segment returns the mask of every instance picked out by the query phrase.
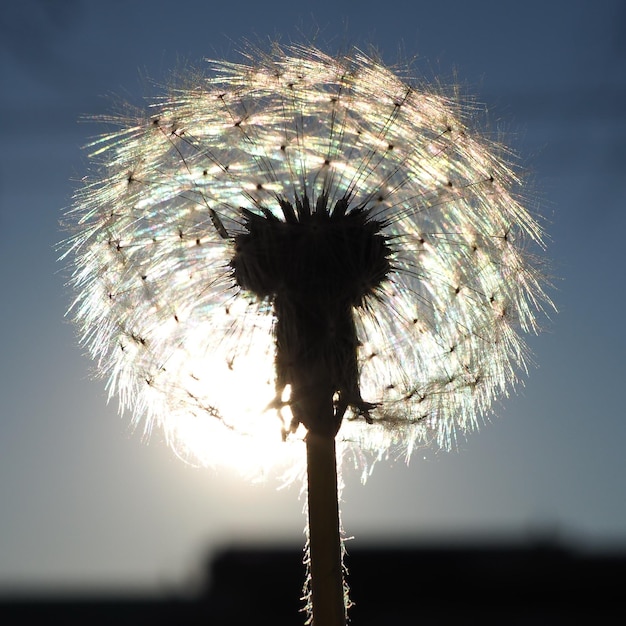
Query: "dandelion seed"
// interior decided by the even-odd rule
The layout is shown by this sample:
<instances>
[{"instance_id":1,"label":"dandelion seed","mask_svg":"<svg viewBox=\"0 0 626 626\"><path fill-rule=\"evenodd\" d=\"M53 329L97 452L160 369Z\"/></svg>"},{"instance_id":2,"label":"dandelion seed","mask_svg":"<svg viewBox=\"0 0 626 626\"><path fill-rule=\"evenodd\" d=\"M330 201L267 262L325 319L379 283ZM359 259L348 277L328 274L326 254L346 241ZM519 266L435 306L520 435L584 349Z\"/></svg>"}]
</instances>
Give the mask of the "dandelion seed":
<instances>
[{"instance_id":1,"label":"dandelion seed","mask_svg":"<svg viewBox=\"0 0 626 626\"><path fill-rule=\"evenodd\" d=\"M514 196L519 182L499 147L469 133L463 107L440 93L411 86L375 60L359 52L335 58L309 47L275 48L271 53L252 55L242 63L214 63L211 78L192 76L171 89L150 115L115 119L121 128L94 141L91 152L101 168L78 195L69 216L76 230L67 247L75 265L71 281L78 294L71 310L110 390L146 429L162 428L177 449L206 463L271 462L288 441L343 441L374 460L400 448L409 455L416 445L433 440L447 448L458 433L474 429L498 396L509 393L525 364L526 350L522 334L537 331L537 314L550 303L543 289L543 277L527 248L542 244L541 228Z\"/></svg>"}]
</instances>

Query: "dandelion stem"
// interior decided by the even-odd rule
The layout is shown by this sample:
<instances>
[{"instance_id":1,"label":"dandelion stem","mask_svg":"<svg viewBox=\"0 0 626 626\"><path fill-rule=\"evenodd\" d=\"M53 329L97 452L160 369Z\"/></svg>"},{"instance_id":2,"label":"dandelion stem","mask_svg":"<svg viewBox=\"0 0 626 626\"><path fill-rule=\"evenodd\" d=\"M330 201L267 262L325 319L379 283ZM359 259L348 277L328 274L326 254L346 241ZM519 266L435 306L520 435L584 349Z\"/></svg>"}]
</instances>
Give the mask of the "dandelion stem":
<instances>
[{"instance_id":1,"label":"dandelion stem","mask_svg":"<svg viewBox=\"0 0 626 626\"><path fill-rule=\"evenodd\" d=\"M335 442L334 438L309 432L306 437L307 461L310 565L313 625L318 626L345 626L344 594L342 573Z\"/></svg>"}]
</instances>

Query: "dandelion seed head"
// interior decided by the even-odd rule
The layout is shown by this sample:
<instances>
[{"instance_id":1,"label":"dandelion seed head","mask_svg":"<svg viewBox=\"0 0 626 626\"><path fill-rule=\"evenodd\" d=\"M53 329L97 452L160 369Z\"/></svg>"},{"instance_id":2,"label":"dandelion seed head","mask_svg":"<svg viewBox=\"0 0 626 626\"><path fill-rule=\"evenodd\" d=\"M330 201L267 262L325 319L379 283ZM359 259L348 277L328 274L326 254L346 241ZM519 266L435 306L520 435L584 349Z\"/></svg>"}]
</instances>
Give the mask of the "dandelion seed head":
<instances>
[{"instance_id":1,"label":"dandelion seed head","mask_svg":"<svg viewBox=\"0 0 626 626\"><path fill-rule=\"evenodd\" d=\"M519 182L501 147L469 132L462 105L441 93L408 84L377 61L358 51L336 58L309 47L294 47L249 56L240 63L214 62L209 76L195 75L173 88L143 116L119 118L119 128L90 144L97 171L79 192L68 216L73 232L65 250L73 259L72 284L77 294L71 310L80 328L80 337L108 382L108 389L145 429L162 428L174 446L204 463L228 462L231 440L245 448L247 457L269 464L287 448L282 439L302 439L297 399L305 385L297 362L309 359L331 390L340 440L375 458L431 441L448 448L458 433L473 430L499 397L511 392L528 358L523 334L538 331L538 315L551 304L543 289L544 279L530 248L543 245L541 228L515 196ZM302 341L302 325L319 327L321 341Z\"/></svg>"}]
</instances>

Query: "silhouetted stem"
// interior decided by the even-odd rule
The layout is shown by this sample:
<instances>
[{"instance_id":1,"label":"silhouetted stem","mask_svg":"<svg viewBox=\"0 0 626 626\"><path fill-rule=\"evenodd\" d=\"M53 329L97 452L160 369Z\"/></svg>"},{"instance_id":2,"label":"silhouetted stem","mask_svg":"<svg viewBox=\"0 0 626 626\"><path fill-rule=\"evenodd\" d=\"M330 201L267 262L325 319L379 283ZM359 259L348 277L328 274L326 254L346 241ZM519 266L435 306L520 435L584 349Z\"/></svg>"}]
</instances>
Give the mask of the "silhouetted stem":
<instances>
[{"instance_id":1,"label":"silhouetted stem","mask_svg":"<svg viewBox=\"0 0 626 626\"><path fill-rule=\"evenodd\" d=\"M335 438L310 432L306 435L308 490L309 541L313 626L345 626L345 613L341 555Z\"/></svg>"}]
</instances>

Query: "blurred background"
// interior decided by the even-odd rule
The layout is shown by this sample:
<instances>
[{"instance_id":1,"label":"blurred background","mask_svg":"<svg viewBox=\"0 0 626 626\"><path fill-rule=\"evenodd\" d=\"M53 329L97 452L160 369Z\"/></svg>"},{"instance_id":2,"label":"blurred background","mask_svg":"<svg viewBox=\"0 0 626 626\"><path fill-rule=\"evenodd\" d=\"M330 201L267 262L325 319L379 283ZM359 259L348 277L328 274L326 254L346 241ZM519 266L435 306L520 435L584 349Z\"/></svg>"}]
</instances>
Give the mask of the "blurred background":
<instances>
[{"instance_id":1,"label":"blurred background","mask_svg":"<svg viewBox=\"0 0 626 626\"><path fill-rule=\"evenodd\" d=\"M187 61L198 66L205 57L235 60L244 39L265 46L271 41L312 41L329 51L374 44L387 64L415 58L415 77L454 84L486 105L491 132L501 130L529 177L529 198L547 219L553 272L558 278L552 295L559 310L540 337L530 339L535 364L521 393L502 402L492 422L460 443L458 451L417 450L408 467L403 460L379 465L364 486L357 471L345 468L342 516L351 551L376 546L448 545L546 541L588 553L605 554L626 549L624 354L626 191L626 4L619 0L503 1L321 0L311 3L282 0L225 2L178 0L128 1L48 0L4 0L0 12L0 595L113 592L152 594L192 592L205 575L206 561L227 546L303 546L304 502L299 485L281 489L276 479L254 486L226 470L207 470L183 464L156 433L146 442L107 401L103 382L91 380L92 364L77 345L74 329L64 317L71 299L55 246L63 237L58 222L87 166L83 146L100 128L79 121L80 116L110 112L114 95L136 103Z\"/></svg>"}]
</instances>

